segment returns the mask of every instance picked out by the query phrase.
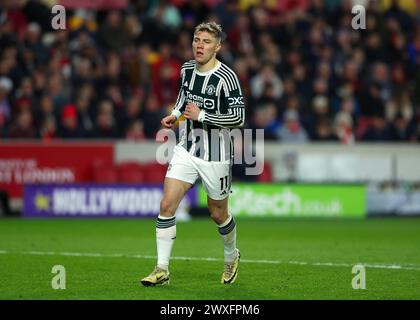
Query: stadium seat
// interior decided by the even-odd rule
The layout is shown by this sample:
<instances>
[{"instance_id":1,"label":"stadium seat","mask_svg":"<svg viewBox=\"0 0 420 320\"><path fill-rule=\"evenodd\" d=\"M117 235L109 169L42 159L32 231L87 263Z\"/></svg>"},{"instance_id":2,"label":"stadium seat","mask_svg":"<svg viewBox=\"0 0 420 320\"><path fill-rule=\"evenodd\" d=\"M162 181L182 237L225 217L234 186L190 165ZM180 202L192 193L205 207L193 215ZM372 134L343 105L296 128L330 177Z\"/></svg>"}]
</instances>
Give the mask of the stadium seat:
<instances>
[{"instance_id":1,"label":"stadium seat","mask_svg":"<svg viewBox=\"0 0 420 320\"><path fill-rule=\"evenodd\" d=\"M145 182L145 172L144 168L141 163L135 162L123 162L118 165L118 181L122 183L141 183Z\"/></svg>"},{"instance_id":2,"label":"stadium seat","mask_svg":"<svg viewBox=\"0 0 420 320\"><path fill-rule=\"evenodd\" d=\"M166 165L162 165L156 162L150 162L144 165L145 171L145 180L147 183L162 184L164 180L168 166Z\"/></svg>"},{"instance_id":3,"label":"stadium seat","mask_svg":"<svg viewBox=\"0 0 420 320\"><path fill-rule=\"evenodd\" d=\"M272 168L270 163L266 161L264 163L264 167L263 172L259 175L257 177L257 181L260 182L271 182L273 181L272 176Z\"/></svg>"},{"instance_id":4,"label":"stadium seat","mask_svg":"<svg viewBox=\"0 0 420 320\"><path fill-rule=\"evenodd\" d=\"M105 163L101 161L94 161L93 164L93 171L92 169L93 177L93 182L100 183L114 183L118 182L118 177L117 170L114 164L112 163Z\"/></svg>"}]
</instances>

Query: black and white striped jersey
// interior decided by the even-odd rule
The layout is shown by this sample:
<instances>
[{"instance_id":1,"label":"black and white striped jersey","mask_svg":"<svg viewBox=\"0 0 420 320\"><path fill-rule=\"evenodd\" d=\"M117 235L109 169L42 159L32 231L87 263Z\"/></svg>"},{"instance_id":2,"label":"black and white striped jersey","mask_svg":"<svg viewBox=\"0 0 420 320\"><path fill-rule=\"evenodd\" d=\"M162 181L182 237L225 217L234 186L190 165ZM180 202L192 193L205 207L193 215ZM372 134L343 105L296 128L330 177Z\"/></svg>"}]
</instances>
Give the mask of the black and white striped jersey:
<instances>
[{"instance_id":1,"label":"black and white striped jersey","mask_svg":"<svg viewBox=\"0 0 420 320\"><path fill-rule=\"evenodd\" d=\"M187 120L180 123L181 130L179 145L183 147L192 155L200 158L206 161L227 161L231 158L233 151L230 132L232 128L239 128L243 126L245 117L244 100L238 78L234 71L218 60L215 68L206 72L199 72L196 68L196 64L195 60L190 60L182 65L181 72L181 87L172 113L178 116L184 112L185 108L188 103L195 103L200 109L206 111L202 122Z\"/></svg>"}]
</instances>

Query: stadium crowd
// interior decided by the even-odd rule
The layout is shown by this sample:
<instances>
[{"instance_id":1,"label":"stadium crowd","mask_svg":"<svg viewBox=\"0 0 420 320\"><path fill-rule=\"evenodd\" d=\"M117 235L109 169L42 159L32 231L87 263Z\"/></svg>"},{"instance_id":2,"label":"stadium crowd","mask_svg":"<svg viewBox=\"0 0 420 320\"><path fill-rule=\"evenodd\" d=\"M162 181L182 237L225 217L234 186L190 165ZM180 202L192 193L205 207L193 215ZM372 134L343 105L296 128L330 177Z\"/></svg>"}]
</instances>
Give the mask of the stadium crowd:
<instances>
[{"instance_id":1,"label":"stadium crowd","mask_svg":"<svg viewBox=\"0 0 420 320\"><path fill-rule=\"evenodd\" d=\"M414 1L366 1L366 29L353 30L352 0L248 1L237 0L219 1L171 0L163 1L148 1L134 0L123 10L110 8L106 10L80 9L67 10L66 30L51 30L51 8L38 1L26 1L23 5L3 8L0 12L0 135L2 139L20 138L25 139L129 139L137 141L155 138L162 116L168 114L176 99L179 87L179 74L182 63L193 58L191 48L193 27L202 21L214 20L221 24L228 35L218 58L235 70L241 81L246 103L246 128L265 128L265 139L293 143L305 143L311 141L334 141L349 144L359 141L420 141L420 13Z\"/></svg>"}]
</instances>

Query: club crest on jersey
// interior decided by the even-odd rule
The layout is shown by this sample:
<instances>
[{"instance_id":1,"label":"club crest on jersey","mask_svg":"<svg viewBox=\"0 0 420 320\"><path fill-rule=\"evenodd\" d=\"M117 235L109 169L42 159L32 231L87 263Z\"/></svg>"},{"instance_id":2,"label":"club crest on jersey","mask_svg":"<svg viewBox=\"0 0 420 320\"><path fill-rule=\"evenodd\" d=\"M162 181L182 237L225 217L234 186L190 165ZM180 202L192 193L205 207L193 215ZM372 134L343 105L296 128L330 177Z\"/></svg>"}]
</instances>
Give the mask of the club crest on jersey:
<instances>
[{"instance_id":1,"label":"club crest on jersey","mask_svg":"<svg viewBox=\"0 0 420 320\"><path fill-rule=\"evenodd\" d=\"M216 89L214 85L210 85L208 86L207 86L206 90L206 94L209 95L214 95L216 90Z\"/></svg>"}]
</instances>

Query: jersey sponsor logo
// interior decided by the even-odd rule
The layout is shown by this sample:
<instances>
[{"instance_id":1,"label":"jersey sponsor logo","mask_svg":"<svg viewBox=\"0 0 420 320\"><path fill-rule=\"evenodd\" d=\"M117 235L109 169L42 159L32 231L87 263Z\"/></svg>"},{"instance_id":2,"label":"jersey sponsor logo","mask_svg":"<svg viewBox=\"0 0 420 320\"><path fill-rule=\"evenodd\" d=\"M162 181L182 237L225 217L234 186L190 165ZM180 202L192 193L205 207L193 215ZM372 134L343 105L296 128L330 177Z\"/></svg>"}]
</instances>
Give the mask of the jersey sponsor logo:
<instances>
[{"instance_id":1,"label":"jersey sponsor logo","mask_svg":"<svg viewBox=\"0 0 420 320\"><path fill-rule=\"evenodd\" d=\"M185 90L186 100L187 103L193 103L197 105L200 109L204 108L209 109L213 109L215 108L215 104L214 100L210 99L207 99L199 95L194 94L187 90Z\"/></svg>"},{"instance_id":2,"label":"jersey sponsor logo","mask_svg":"<svg viewBox=\"0 0 420 320\"><path fill-rule=\"evenodd\" d=\"M186 97L193 102L198 102L202 103L204 102L204 98L201 96L194 94L193 95L190 91L186 90L185 93L186 93Z\"/></svg>"},{"instance_id":3,"label":"jersey sponsor logo","mask_svg":"<svg viewBox=\"0 0 420 320\"><path fill-rule=\"evenodd\" d=\"M228 100L229 106L236 105L244 105L243 97L241 96L239 97L229 97Z\"/></svg>"},{"instance_id":4,"label":"jersey sponsor logo","mask_svg":"<svg viewBox=\"0 0 420 320\"><path fill-rule=\"evenodd\" d=\"M216 90L216 89L214 85L209 85L206 89L207 96L208 95L214 95Z\"/></svg>"},{"instance_id":5,"label":"jersey sponsor logo","mask_svg":"<svg viewBox=\"0 0 420 320\"><path fill-rule=\"evenodd\" d=\"M209 109L214 109L215 107L215 105L214 100L210 99L206 99L205 97L204 102L204 108Z\"/></svg>"}]
</instances>

